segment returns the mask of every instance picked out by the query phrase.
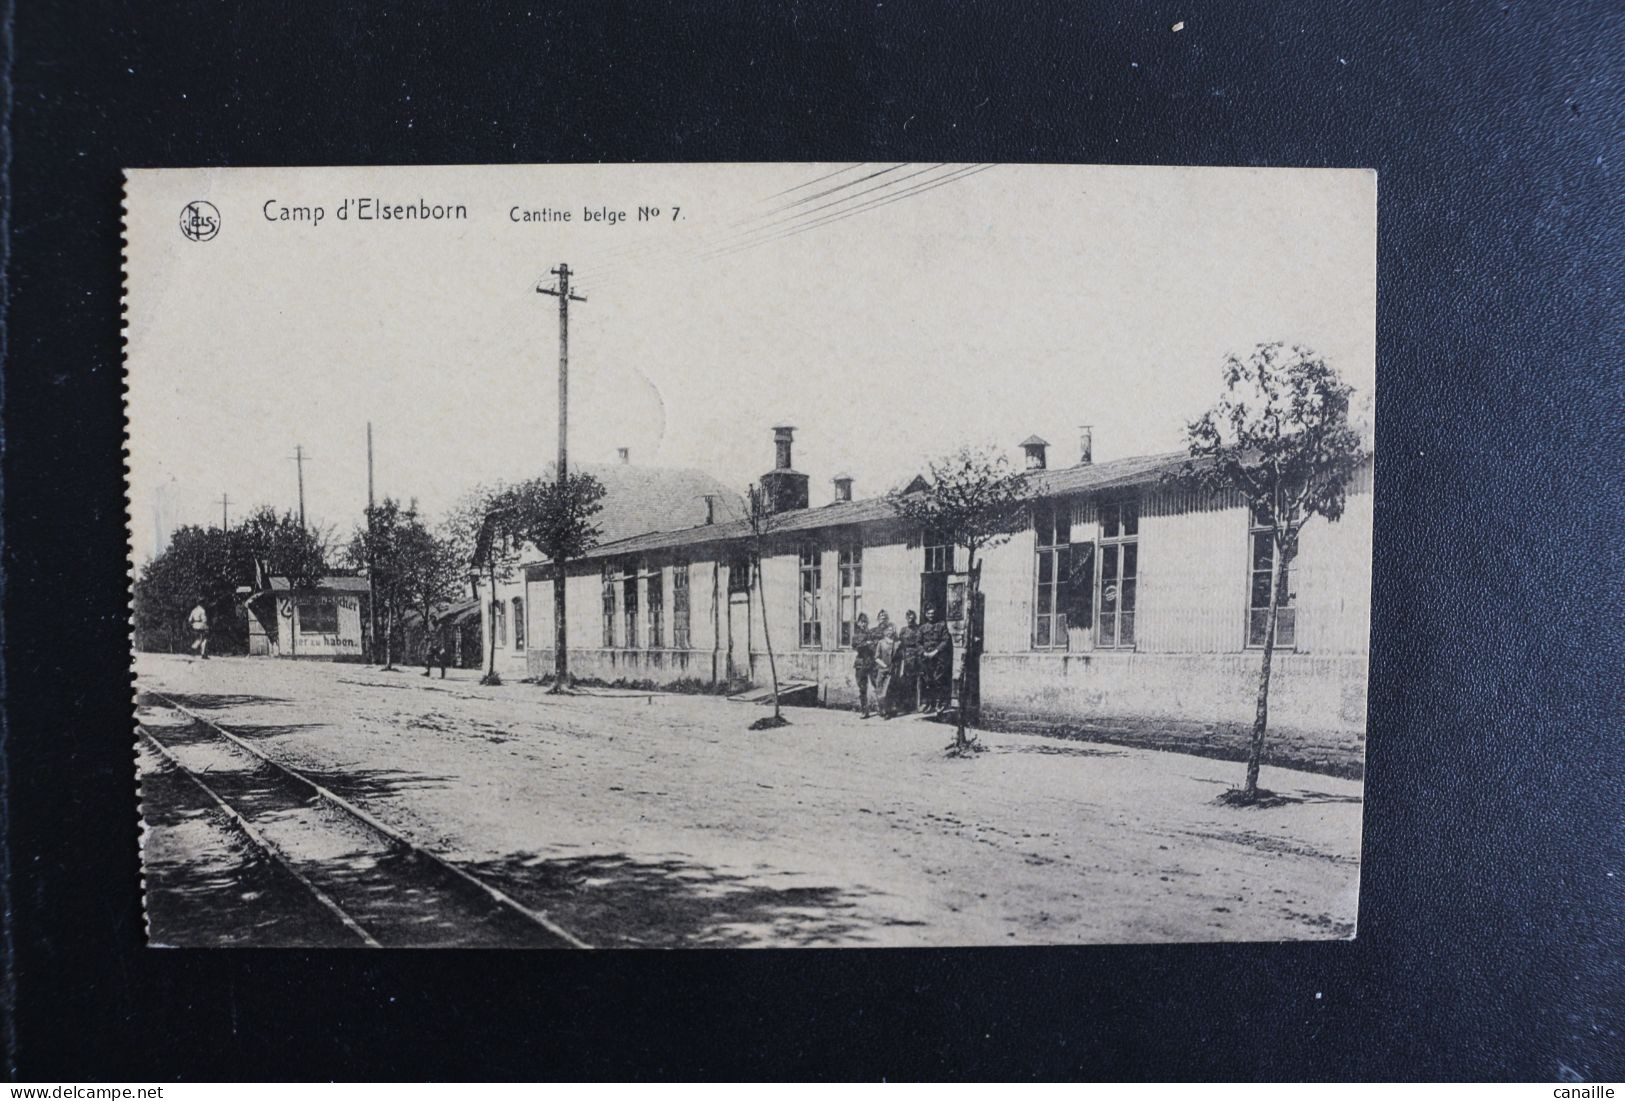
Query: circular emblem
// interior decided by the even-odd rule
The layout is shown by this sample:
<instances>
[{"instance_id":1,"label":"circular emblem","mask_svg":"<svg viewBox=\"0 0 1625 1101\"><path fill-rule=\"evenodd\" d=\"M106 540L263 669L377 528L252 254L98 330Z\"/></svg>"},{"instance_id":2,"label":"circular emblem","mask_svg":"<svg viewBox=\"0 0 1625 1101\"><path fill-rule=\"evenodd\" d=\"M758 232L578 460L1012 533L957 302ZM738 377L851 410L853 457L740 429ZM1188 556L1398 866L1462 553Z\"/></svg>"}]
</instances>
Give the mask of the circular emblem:
<instances>
[{"instance_id":1,"label":"circular emblem","mask_svg":"<svg viewBox=\"0 0 1625 1101\"><path fill-rule=\"evenodd\" d=\"M201 242L213 239L219 232L221 219L219 212L213 204L204 200L189 202L183 209L180 216L180 226L182 234L189 240Z\"/></svg>"}]
</instances>

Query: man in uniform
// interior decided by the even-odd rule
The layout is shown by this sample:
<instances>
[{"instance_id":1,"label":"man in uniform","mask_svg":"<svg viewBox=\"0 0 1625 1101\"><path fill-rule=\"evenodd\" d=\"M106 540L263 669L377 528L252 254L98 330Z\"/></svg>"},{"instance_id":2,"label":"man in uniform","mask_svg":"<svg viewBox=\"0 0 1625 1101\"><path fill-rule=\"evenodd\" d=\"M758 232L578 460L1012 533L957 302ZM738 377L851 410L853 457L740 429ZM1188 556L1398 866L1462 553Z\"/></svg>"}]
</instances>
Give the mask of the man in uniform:
<instances>
[{"instance_id":1,"label":"man in uniform","mask_svg":"<svg viewBox=\"0 0 1625 1101\"><path fill-rule=\"evenodd\" d=\"M854 651L854 662L853 669L859 692L862 718L870 717L869 688L874 669L874 652L876 639L870 630L867 615L860 612L853 627L852 640Z\"/></svg>"},{"instance_id":2,"label":"man in uniform","mask_svg":"<svg viewBox=\"0 0 1625 1101\"><path fill-rule=\"evenodd\" d=\"M920 628L920 642L922 658L922 674L926 702L925 713L934 713L946 710L949 704L951 693L952 659L953 641L946 624L938 621L936 608L928 604L924 610L925 622Z\"/></svg>"},{"instance_id":3,"label":"man in uniform","mask_svg":"<svg viewBox=\"0 0 1625 1101\"><path fill-rule=\"evenodd\" d=\"M917 709L921 703L919 695L922 658L921 632L916 613L911 610L906 613L906 624L899 633L899 666L898 679L894 689L901 711L908 712Z\"/></svg>"}]
</instances>

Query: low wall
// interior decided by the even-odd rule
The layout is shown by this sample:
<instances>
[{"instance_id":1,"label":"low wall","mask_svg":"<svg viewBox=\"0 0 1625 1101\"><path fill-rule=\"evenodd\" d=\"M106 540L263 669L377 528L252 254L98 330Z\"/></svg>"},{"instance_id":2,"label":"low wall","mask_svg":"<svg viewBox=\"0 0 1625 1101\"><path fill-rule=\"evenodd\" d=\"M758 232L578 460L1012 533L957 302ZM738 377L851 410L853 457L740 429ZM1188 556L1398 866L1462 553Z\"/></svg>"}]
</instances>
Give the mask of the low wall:
<instances>
[{"instance_id":1,"label":"low wall","mask_svg":"<svg viewBox=\"0 0 1625 1101\"><path fill-rule=\"evenodd\" d=\"M984 712L1008 718L1059 721L1120 717L1161 718L1203 723L1250 724L1255 714L1261 653L1249 651L1229 654L1067 653L987 653L982 660L982 705ZM1363 733L1366 723L1367 667L1363 655L1316 656L1288 653L1273 657L1269 713L1272 725Z\"/></svg>"},{"instance_id":2,"label":"low wall","mask_svg":"<svg viewBox=\"0 0 1625 1101\"><path fill-rule=\"evenodd\" d=\"M683 679L712 680L712 651L667 648L659 649L571 649L567 652L568 670L573 677L593 678L608 682L619 680L667 683ZM527 675L534 678L549 676L554 672L554 652L550 649L533 649L528 652ZM717 663L720 676L725 659L719 655Z\"/></svg>"},{"instance_id":3,"label":"low wall","mask_svg":"<svg viewBox=\"0 0 1625 1101\"><path fill-rule=\"evenodd\" d=\"M1250 726L1255 712L1260 653L1248 651L1224 654L1088 653L989 653L983 656L981 706L985 718L992 722L1135 727L1156 722L1198 727ZM1274 657L1269 716L1272 729L1325 733L1341 744L1362 739L1366 722L1367 663L1362 655L1319 656L1288 653ZM668 683L684 679L710 681L713 677L712 651L665 649L571 649L568 662L573 675L611 682L619 680ZM850 651L789 651L774 654L781 683L810 681L818 685L818 701L825 706L856 707L858 696ZM525 674L537 678L553 673L552 650L530 650ZM766 686L771 678L767 654L751 654L751 682ZM717 655L717 675L722 675L726 657Z\"/></svg>"}]
</instances>

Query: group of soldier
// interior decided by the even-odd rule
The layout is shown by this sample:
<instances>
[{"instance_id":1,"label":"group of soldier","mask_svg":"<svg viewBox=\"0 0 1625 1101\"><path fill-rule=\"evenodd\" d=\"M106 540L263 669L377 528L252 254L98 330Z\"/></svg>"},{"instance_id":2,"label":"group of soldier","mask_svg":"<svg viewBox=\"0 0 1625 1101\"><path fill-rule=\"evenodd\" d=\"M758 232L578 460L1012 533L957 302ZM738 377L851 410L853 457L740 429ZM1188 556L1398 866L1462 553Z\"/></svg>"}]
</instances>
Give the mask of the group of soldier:
<instances>
[{"instance_id":1,"label":"group of soldier","mask_svg":"<svg viewBox=\"0 0 1625 1101\"><path fill-rule=\"evenodd\" d=\"M885 610L880 611L872 627L865 612L858 615L853 629L854 674L858 687L862 717L871 716L871 702L884 720L919 707L925 715L944 711L950 706L953 659L953 639L946 624L938 620L935 607L927 604L921 624L913 611L907 612L904 627L895 627Z\"/></svg>"}]
</instances>

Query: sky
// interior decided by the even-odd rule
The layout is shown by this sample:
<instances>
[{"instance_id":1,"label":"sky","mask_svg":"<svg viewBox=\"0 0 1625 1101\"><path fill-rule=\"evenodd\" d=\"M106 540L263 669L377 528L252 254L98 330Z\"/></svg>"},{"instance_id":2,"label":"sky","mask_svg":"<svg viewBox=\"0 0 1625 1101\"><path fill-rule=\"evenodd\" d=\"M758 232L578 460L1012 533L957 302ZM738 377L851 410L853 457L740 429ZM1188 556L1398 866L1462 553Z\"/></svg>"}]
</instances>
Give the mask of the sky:
<instances>
[{"instance_id":1,"label":"sky","mask_svg":"<svg viewBox=\"0 0 1625 1101\"><path fill-rule=\"evenodd\" d=\"M129 173L126 198L130 527L138 562L151 555L161 527L220 521L222 494L234 520L254 505L297 508L296 444L304 449L306 510L311 522L347 537L367 503L366 424L373 424L376 494L416 500L434 517L479 481L533 477L554 460L557 439L558 299L537 293L564 261L587 300L570 306L570 450L572 462L612 462L625 446L635 464L699 468L740 491L773 464L772 425L796 426L795 467L811 475L813 504L829 500L833 475L852 474L858 498L882 493L962 443L997 446L1019 462L1018 442L1034 432L1051 442L1050 466L1076 462L1078 425L1093 425L1095 461L1179 448L1182 426L1218 397L1222 357L1272 339L1307 344L1326 356L1367 399L1375 384L1375 175L1361 170L1004 165L641 165L150 170ZM356 221L354 199L465 206L462 221ZM193 241L180 231L180 212L197 199L219 210L218 233ZM514 221L515 210L570 210L572 221ZM321 206L322 221L279 218L283 210ZM625 219L583 220L600 209Z\"/></svg>"}]
</instances>

